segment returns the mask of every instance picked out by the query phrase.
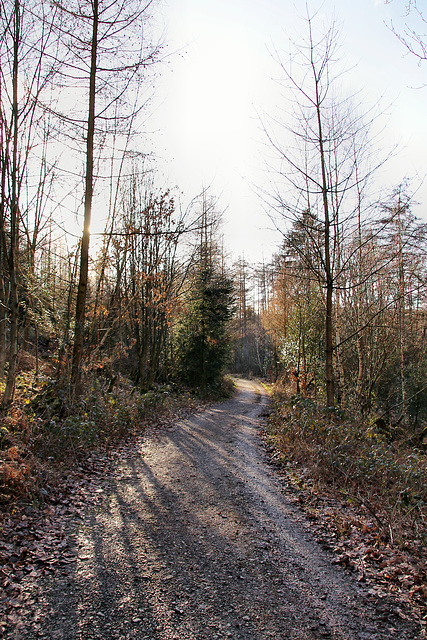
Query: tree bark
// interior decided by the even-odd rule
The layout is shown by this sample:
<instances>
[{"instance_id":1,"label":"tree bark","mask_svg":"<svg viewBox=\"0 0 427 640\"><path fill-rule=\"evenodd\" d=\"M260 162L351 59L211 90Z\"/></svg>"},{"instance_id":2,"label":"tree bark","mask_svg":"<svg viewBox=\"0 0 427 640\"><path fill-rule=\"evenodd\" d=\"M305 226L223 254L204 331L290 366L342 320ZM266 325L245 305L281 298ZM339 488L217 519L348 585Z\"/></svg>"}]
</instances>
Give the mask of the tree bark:
<instances>
[{"instance_id":1,"label":"tree bark","mask_svg":"<svg viewBox=\"0 0 427 640\"><path fill-rule=\"evenodd\" d=\"M324 217L324 254L325 274L326 296L325 341L325 365L326 395L327 405L333 408L335 401L334 378L333 355L333 288L334 286L331 266L330 247L330 221L328 191L326 164L322 126L322 121L318 79L314 64L312 66L315 82L318 136L322 181L322 193Z\"/></svg>"},{"instance_id":2,"label":"tree bark","mask_svg":"<svg viewBox=\"0 0 427 640\"><path fill-rule=\"evenodd\" d=\"M10 303L9 366L5 389L2 401L2 408L7 407L12 401L15 389L18 349L18 298L16 274L16 261L17 237L19 214L18 189L18 85L19 63L20 21L20 0L15 0L14 11L14 53L12 83L12 90L13 94L12 101L13 136L11 179L11 196L10 229L10 243L8 259L8 264L10 295Z\"/></svg>"},{"instance_id":3,"label":"tree bark","mask_svg":"<svg viewBox=\"0 0 427 640\"><path fill-rule=\"evenodd\" d=\"M93 0L93 20L89 90L89 105L87 131L86 166L85 191L84 214L84 225L81 246L79 279L76 304L74 340L71 377L71 389L73 393L77 392L81 378L81 363L83 351L84 326L88 278L90 228L93 192L94 144L95 118L95 104L97 61L98 29L98 0Z\"/></svg>"}]
</instances>

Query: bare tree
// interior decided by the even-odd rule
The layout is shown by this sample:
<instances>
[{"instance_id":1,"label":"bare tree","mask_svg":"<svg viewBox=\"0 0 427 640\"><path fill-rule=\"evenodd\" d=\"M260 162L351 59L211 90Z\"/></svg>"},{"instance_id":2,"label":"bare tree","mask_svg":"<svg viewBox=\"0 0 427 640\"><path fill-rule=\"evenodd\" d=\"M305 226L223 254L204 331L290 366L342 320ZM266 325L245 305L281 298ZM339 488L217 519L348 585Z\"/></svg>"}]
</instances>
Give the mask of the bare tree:
<instances>
[{"instance_id":1,"label":"bare tree","mask_svg":"<svg viewBox=\"0 0 427 640\"><path fill-rule=\"evenodd\" d=\"M55 40L53 24L57 10L37 0L2 0L1 5L0 21L1 27L0 40L1 74L0 82L1 174L0 226L2 267L0 293L1 297L0 328L0 374L4 375L5 331L7 319L9 323L9 365L5 391L2 402L3 407L9 406L14 394L18 349L18 258L20 226L25 210L38 188L27 188L29 171L34 170L37 174L41 161L35 150L42 139L40 123L43 114L42 101L43 95L49 88L58 66L47 55ZM39 205L44 195L39 191L38 195ZM23 202L23 190L27 199L26 207Z\"/></svg>"},{"instance_id":2,"label":"bare tree","mask_svg":"<svg viewBox=\"0 0 427 640\"><path fill-rule=\"evenodd\" d=\"M65 84L76 85L86 96L87 103L86 117L80 116L74 111L63 118L64 122L80 127L86 144L85 155L84 216L80 253L80 264L76 303L75 324L71 379L72 389L77 390L81 372L80 367L82 358L89 265L89 251L90 229L96 170L101 165L96 160L96 153L114 129L134 119L136 111L141 110L142 104L135 104L132 98L147 68L158 59L160 47L151 45L146 35L146 26L154 0L149 0L145 3L98 0L87 0L66 5L58 3L64 18L60 33L67 55L67 68L63 75Z\"/></svg>"},{"instance_id":3,"label":"bare tree","mask_svg":"<svg viewBox=\"0 0 427 640\"><path fill-rule=\"evenodd\" d=\"M367 133L371 121L357 112L351 98L340 98L342 73L332 74L338 58L339 31L334 23L321 37L316 40L313 17L307 16L307 40L295 47L295 53L288 65L277 56L287 90L291 94L292 111L289 122L275 120L264 127L269 140L279 157L280 163L271 204L282 220L293 223L298 220L306 236L305 241L296 243L295 249L314 280L318 282L323 296L325 312L325 380L327 405L332 407L335 403L336 381L334 359L337 353L334 326L334 307L336 313L341 280L348 265L342 258L343 234L351 234L355 228L358 192L373 170ZM283 140L283 129L287 134Z\"/></svg>"},{"instance_id":4,"label":"bare tree","mask_svg":"<svg viewBox=\"0 0 427 640\"><path fill-rule=\"evenodd\" d=\"M416 0L406 0L404 8L406 22L403 29L399 29L392 21L390 24L390 28L407 50L421 63L427 60L427 46L426 37L427 19L424 10L420 7L420 3Z\"/></svg>"}]
</instances>

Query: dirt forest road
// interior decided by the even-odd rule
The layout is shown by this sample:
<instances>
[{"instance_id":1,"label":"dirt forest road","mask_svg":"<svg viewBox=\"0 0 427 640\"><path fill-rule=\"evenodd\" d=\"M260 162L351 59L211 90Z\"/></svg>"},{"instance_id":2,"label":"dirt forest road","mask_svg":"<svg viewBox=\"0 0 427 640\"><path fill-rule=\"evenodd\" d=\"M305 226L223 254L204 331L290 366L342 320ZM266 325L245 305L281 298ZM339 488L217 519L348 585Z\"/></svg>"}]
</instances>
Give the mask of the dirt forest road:
<instances>
[{"instance_id":1,"label":"dirt forest road","mask_svg":"<svg viewBox=\"0 0 427 640\"><path fill-rule=\"evenodd\" d=\"M141 640L298 640L332 639L361 640L411 640L418 637L416 628L394 616L388 605L375 603L352 578L330 563L332 558L311 539L302 514L286 500L273 468L269 466L259 441L262 410L268 399L261 384L239 380L237 394L227 402L216 405L188 419L145 435L136 447L125 449L115 472L105 479L99 504L88 509L85 519L74 533L77 561L62 573L59 569L40 587L33 606L38 610L34 623L28 622L17 637L80 640L100 639Z\"/></svg>"}]
</instances>

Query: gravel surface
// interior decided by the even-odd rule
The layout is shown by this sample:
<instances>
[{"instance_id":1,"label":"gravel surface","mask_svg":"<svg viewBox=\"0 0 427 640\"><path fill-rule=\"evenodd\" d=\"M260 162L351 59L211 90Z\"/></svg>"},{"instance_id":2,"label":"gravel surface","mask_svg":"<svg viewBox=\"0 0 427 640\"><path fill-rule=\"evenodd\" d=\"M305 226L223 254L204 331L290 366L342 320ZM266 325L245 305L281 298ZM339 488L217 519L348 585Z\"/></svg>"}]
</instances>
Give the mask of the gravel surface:
<instances>
[{"instance_id":1,"label":"gravel surface","mask_svg":"<svg viewBox=\"0 0 427 640\"><path fill-rule=\"evenodd\" d=\"M75 558L32 586L31 615L13 631L6 632L6 638L182 640L226 639L265 640L270 638L288 640L340 639L353 640L412 640L418 637L417 627L400 618L391 601L378 601L368 595L352 576L331 564L331 558L311 537L301 512L288 502L259 442L260 414L268 396L257 382L238 380L238 393L231 399L174 425L151 431L131 447L124 447L115 472L99 481L99 503L88 507L80 526L71 523L68 535L73 545Z\"/></svg>"}]
</instances>

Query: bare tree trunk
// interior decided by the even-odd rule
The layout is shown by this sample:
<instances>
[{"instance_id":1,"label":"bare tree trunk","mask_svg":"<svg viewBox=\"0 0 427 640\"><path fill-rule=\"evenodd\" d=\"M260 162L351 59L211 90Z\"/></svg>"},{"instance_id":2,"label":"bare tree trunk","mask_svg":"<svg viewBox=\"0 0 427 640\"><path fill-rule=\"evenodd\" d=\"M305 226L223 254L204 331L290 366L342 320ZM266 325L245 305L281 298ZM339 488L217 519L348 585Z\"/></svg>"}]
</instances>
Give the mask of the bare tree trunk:
<instances>
[{"instance_id":1,"label":"bare tree trunk","mask_svg":"<svg viewBox=\"0 0 427 640\"><path fill-rule=\"evenodd\" d=\"M89 83L89 104L87 134L86 166L84 217L84 225L81 245L79 281L76 304L74 341L71 378L71 389L73 393L77 392L81 377L81 363L83 352L83 343L86 302L88 279L89 248L91 216L93 193L94 145L95 115L95 104L97 61L98 29L98 0L93 0L93 21L90 76Z\"/></svg>"},{"instance_id":2,"label":"bare tree trunk","mask_svg":"<svg viewBox=\"0 0 427 640\"><path fill-rule=\"evenodd\" d=\"M334 287L331 264L330 249L330 221L327 178L326 171L326 164L323 133L322 129L321 102L319 92L317 73L314 64L312 66L315 82L318 135L318 139L320 156L322 181L322 192L324 219L324 253L326 296L325 340L325 361L326 395L327 405L333 408L335 401L334 378L333 355L333 287Z\"/></svg>"},{"instance_id":3,"label":"bare tree trunk","mask_svg":"<svg viewBox=\"0 0 427 640\"><path fill-rule=\"evenodd\" d=\"M362 393L366 375L365 356L363 346L362 321L362 290L363 270L362 227L361 212L362 196L359 184L357 162L356 165L356 178L357 200L357 236L358 240L357 255L357 282L356 293L357 315L357 332L356 339L358 363L358 372L356 386L356 396L360 402L363 400ZM362 408L364 403L361 403Z\"/></svg>"},{"instance_id":4,"label":"bare tree trunk","mask_svg":"<svg viewBox=\"0 0 427 640\"><path fill-rule=\"evenodd\" d=\"M401 383L402 405L402 412L401 417L405 416L407 398L405 374L405 294L405 276L403 258L402 227L401 202L399 197L397 214L398 250L398 272L399 300L398 304L399 320L399 337L400 359L400 375Z\"/></svg>"},{"instance_id":5,"label":"bare tree trunk","mask_svg":"<svg viewBox=\"0 0 427 640\"><path fill-rule=\"evenodd\" d=\"M18 298L16 274L16 261L17 237L19 214L18 189L18 90L20 23L20 0L15 0L14 17L14 52L12 86L13 95L12 100L13 135L11 189L12 188L10 226L10 243L8 261L8 265L10 288L10 307L9 366L5 389L2 401L2 406L7 407L13 399L15 389L18 349Z\"/></svg>"},{"instance_id":6,"label":"bare tree trunk","mask_svg":"<svg viewBox=\"0 0 427 640\"><path fill-rule=\"evenodd\" d=\"M3 381L5 377L6 353L6 338L7 318L8 296L8 288L6 280L7 264L7 258L6 223L6 186L9 157L9 138L6 134L4 116L1 112L1 130L0 151L1 173L0 215L0 381ZM2 87L0 82L0 91L2 91Z\"/></svg>"}]
</instances>

